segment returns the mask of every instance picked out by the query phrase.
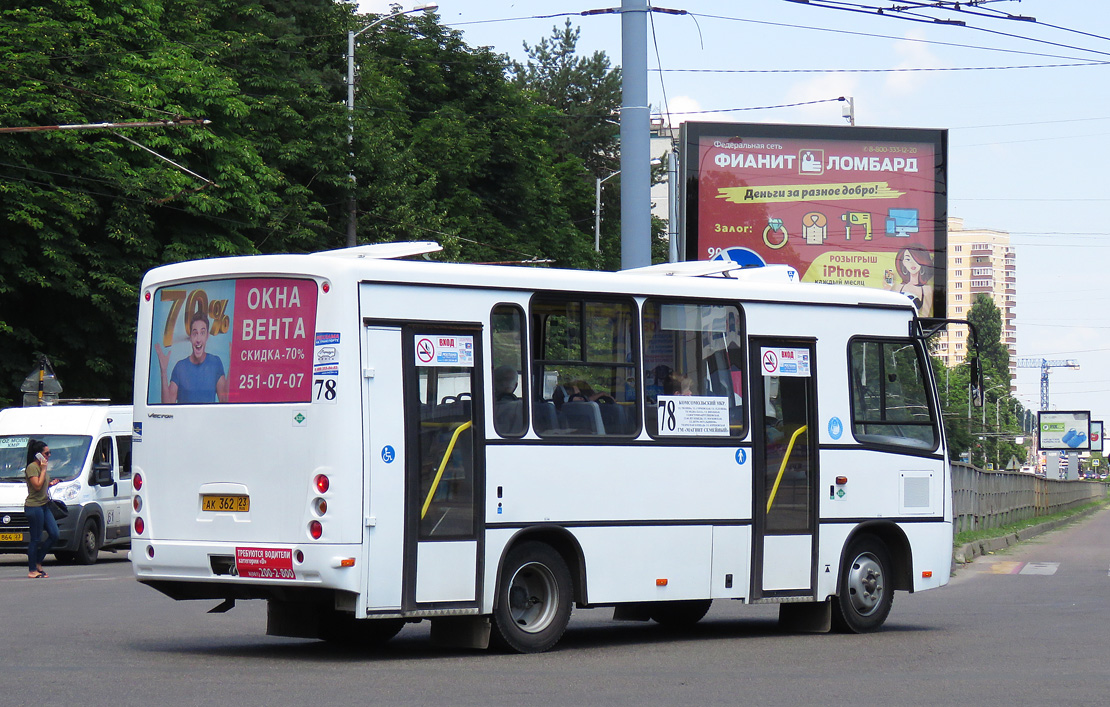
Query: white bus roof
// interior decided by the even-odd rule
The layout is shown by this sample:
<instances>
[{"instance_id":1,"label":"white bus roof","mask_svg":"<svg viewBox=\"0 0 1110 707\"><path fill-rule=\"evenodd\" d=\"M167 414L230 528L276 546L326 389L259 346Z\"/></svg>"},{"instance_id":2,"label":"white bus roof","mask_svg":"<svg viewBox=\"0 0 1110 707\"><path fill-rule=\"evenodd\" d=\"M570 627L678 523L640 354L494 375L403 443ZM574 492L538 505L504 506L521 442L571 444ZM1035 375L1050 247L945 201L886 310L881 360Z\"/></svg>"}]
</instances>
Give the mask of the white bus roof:
<instances>
[{"instance_id":1,"label":"white bus roof","mask_svg":"<svg viewBox=\"0 0 1110 707\"><path fill-rule=\"evenodd\" d=\"M144 290L156 281L159 285L224 277L309 275L329 279L335 287L348 282L373 281L431 286L452 286L648 295L674 295L759 301L861 305L912 309L912 302L904 295L874 288L797 282L797 270L782 265L748 269L725 261L693 261L622 271L618 273L518 266L480 265L390 259L417 253L435 252L427 243L396 243L352 248L306 255L290 254L239 256L170 264L150 270L143 279Z\"/></svg>"}]
</instances>

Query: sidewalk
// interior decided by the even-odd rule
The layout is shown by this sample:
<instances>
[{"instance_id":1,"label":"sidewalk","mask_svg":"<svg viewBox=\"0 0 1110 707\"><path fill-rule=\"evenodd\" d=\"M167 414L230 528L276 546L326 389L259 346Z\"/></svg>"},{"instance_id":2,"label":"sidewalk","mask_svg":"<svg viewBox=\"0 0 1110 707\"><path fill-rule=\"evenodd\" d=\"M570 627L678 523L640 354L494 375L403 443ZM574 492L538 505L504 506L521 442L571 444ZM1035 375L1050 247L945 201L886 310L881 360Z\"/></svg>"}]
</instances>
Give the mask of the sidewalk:
<instances>
[{"instance_id":1,"label":"sidewalk","mask_svg":"<svg viewBox=\"0 0 1110 707\"><path fill-rule=\"evenodd\" d=\"M1010 547L1018 543L1076 521L1106 508L1106 505L1085 510L1072 516L1035 525L1016 532L993 538L985 539L966 544L953 550L953 569L959 566L970 562L977 557Z\"/></svg>"}]
</instances>

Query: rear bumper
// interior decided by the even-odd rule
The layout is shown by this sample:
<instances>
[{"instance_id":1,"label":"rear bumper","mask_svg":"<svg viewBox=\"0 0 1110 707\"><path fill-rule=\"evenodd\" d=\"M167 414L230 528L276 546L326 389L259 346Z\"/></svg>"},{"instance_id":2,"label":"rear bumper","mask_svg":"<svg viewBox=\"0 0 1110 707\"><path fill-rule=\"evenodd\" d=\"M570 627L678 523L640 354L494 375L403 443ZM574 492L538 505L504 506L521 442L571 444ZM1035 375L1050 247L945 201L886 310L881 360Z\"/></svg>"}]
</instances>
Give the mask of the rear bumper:
<instances>
[{"instance_id":1,"label":"rear bumper","mask_svg":"<svg viewBox=\"0 0 1110 707\"><path fill-rule=\"evenodd\" d=\"M322 544L318 545L254 543L161 541L132 537L130 557L134 574L138 581L151 586L176 599L237 598L278 598L293 591L312 589L359 593L363 571L360 545ZM292 579L246 576L250 571L255 574L288 575L284 572L274 572L237 566L237 550L246 548L291 553ZM343 562L352 560L354 565L343 567Z\"/></svg>"}]
</instances>

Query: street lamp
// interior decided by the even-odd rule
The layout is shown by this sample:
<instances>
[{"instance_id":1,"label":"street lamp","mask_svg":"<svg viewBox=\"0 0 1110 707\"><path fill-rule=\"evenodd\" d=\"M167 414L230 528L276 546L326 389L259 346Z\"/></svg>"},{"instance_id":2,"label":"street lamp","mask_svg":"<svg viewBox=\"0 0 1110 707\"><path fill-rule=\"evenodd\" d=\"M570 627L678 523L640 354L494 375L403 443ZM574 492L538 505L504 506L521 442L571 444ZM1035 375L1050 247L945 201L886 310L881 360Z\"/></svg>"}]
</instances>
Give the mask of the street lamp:
<instances>
[{"instance_id":1,"label":"street lamp","mask_svg":"<svg viewBox=\"0 0 1110 707\"><path fill-rule=\"evenodd\" d=\"M622 170L618 170L603 178L596 178L595 185L595 252L600 252L600 223L601 217L600 213L601 205L601 187L604 182L620 174ZM658 158L654 158L649 161L652 166L657 166L663 162Z\"/></svg>"},{"instance_id":2,"label":"street lamp","mask_svg":"<svg viewBox=\"0 0 1110 707\"><path fill-rule=\"evenodd\" d=\"M987 394L992 390L998 388L1003 387L1008 385L1008 383L1001 383L991 387L984 391L982 398L984 404L982 408L983 412L982 423L982 427L985 428L985 415L987 398ZM997 411L997 404L996 409Z\"/></svg>"},{"instance_id":3,"label":"street lamp","mask_svg":"<svg viewBox=\"0 0 1110 707\"><path fill-rule=\"evenodd\" d=\"M347 247L354 247L357 243L356 233L357 207L355 193L356 180L353 170L353 149L354 127L353 119L354 105L354 63L355 41L356 37L376 26L394 17L423 11L428 12L435 11L438 7L438 2L428 2L415 5L412 9L398 11L380 17L357 31L348 31L347 101L348 113L348 144L351 169L349 173L350 189L348 204L349 214L346 243Z\"/></svg>"}]
</instances>

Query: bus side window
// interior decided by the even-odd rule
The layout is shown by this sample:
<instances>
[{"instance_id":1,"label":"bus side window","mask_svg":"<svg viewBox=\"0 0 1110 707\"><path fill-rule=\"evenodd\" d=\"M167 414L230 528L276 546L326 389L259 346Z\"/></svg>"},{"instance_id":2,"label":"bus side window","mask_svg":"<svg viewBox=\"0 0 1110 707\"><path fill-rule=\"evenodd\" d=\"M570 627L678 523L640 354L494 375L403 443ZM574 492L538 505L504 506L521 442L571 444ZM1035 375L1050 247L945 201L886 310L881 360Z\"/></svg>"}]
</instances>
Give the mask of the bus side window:
<instances>
[{"instance_id":1,"label":"bus side window","mask_svg":"<svg viewBox=\"0 0 1110 707\"><path fill-rule=\"evenodd\" d=\"M497 434L503 437L520 437L526 429L524 401L528 399L526 388L527 377L524 370L524 356L523 311L518 306L503 304L494 307L491 314L491 376L493 391L494 428Z\"/></svg>"},{"instance_id":2,"label":"bus side window","mask_svg":"<svg viewBox=\"0 0 1110 707\"><path fill-rule=\"evenodd\" d=\"M741 437L745 432L744 413L744 351L740 312L737 306L689 302L648 299L643 308L643 357L645 374L644 391L648 432L655 436L660 432L658 412L660 396L687 396L727 398L728 437ZM722 432L725 424L723 410L719 422Z\"/></svg>"},{"instance_id":3,"label":"bus side window","mask_svg":"<svg viewBox=\"0 0 1110 707\"><path fill-rule=\"evenodd\" d=\"M635 305L630 299L582 299L553 295L536 295L531 307L533 341L532 346L535 399L532 409L536 420L535 429L539 436L634 437L640 430L640 419L636 365L635 324Z\"/></svg>"},{"instance_id":4,"label":"bus side window","mask_svg":"<svg viewBox=\"0 0 1110 707\"><path fill-rule=\"evenodd\" d=\"M850 346L850 388L854 435L859 442L931 450L936 448L939 437L937 416L931 404L926 381L924 355L912 339L873 340L853 339Z\"/></svg>"}]
</instances>

